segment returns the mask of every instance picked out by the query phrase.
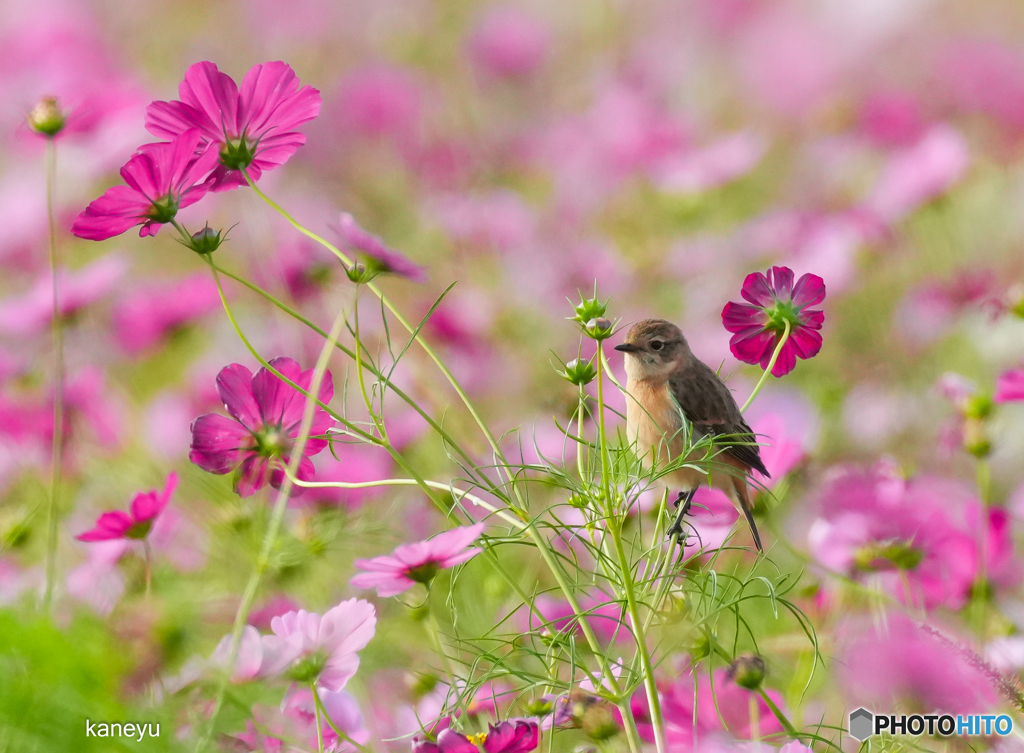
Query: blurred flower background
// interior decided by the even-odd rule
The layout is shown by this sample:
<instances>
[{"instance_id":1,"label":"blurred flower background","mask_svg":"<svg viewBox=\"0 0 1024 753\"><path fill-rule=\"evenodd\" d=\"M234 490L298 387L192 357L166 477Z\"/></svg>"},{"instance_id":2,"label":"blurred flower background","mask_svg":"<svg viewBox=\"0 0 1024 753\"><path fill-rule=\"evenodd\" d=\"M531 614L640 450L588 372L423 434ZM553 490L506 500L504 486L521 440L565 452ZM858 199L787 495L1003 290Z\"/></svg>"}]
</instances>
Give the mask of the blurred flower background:
<instances>
[{"instance_id":1,"label":"blurred flower background","mask_svg":"<svg viewBox=\"0 0 1024 753\"><path fill-rule=\"evenodd\" d=\"M762 372L734 357L721 313L750 273L778 264L825 280L821 353L767 384L747 414L772 476L756 503L774 573L783 572L817 639L763 607L752 619L768 695L801 728L852 751L857 744L839 733L850 709L976 712L1012 708L1017 673L1024 667L1024 151L1024 7L1010 0L957 3L934 0L684 0L438 3L424 0L284 0L6 2L0 20L0 534L0 750L111 750L83 733L84 720L161 722L163 733L139 749L193 750L212 711L194 690L210 664L228 665L224 638L258 557L280 478L251 477L239 497L224 460L189 461L193 420L227 410L244 425L244 394L217 377L231 363L252 374L260 367L234 332L203 259L164 233L91 242L72 236L72 223L144 142L149 102L174 100L188 66L209 59L238 82L255 64L283 60L323 98L319 115L298 128L307 141L290 158L264 163L259 187L315 233L337 240L338 214L345 243L385 243L426 271L422 282L392 274L379 282L414 322L455 282L422 329L517 463L575 456L563 429L579 404L577 390L557 373L581 351L570 302L597 293L621 327L651 316L679 323L696 355L721 373L742 405ZM321 702L346 735L327 730L327 749L407 750L442 710L444 673L417 597L384 598L350 585L358 560L373 560L452 525L413 487L310 488L291 500L243 639L213 746L226 750L276 750L277 738L314 751ZM326 331L353 288L338 260L275 214L245 185L207 194L176 216L190 232L231 227L213 259L226 270L260 286ZM670 750L726 745L783 731L764 704L720 665L713 669L667 619L656 668ZM571 694L545 707L510 678L481 690L463 714L575 727L552 736L555 751L597 744L625 751L616 715ZM43 611L55 383L45 167L47 96L67 118L57 136L54 192L66 377L52 607ZM483 634L512 611L518 598L486 558L458 548L448 554L462 569L410 557L401 585L450 581L460 631ZM312 370L323 340L242 284L221 276L235 319L258 351ZM409 349L392 379L485 464L490 452L450 387L420 350ZM301 478L356 483L409 475L379 446L310 441ZM423 477L449 482L461 475L446 446L415 412L395 399L388 404L388 437ZM347 649L314 635L300 656L281 647L310 618L322 631L356 595L376 604L376 634ZM127 510L134 494L162 487L173 472L179 484L156 517L124 519L123 537L92 543L77 540L104 511ZM693 517L706 547L748 542L724 496L699 491ZM365 421L351 360L331 360L335 410ZM288 671L315 680L322 660L352 679L318 691L243 681ZM594 592L595 629L614 645L620 610ZM375 299L360 298L362 339L387 337ZM549 582L533 558L511 553L527 594ZM544 593L535 610L564 627L572 609ZM717 567L754 569L754 554L727 551ZM526 631L538 617L522 609L511 621ZM531 506L566 501L541 488ZM633 699L642 738L646 699ZM611 390L608 405L624 412L625 398Z\"/></svg>"}]
</instances>

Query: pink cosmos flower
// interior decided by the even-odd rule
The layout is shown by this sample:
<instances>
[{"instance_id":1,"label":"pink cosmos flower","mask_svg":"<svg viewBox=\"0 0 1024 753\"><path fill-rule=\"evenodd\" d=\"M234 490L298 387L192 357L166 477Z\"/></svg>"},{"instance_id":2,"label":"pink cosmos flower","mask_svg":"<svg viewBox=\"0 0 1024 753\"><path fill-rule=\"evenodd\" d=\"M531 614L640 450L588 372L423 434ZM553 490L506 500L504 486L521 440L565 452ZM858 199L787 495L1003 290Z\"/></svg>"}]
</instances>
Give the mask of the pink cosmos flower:
<instances>
[{"instance_id":1,"label":"pink cosmos flower","mask_svg":"<svg viewBox=\"0 0 1024 753\"><path fill-rule=\"evenodd\" d=\"M875 704L889 708L901 701L913 707L940 713L982 713L996 707L998 698L996 690L1000 677L998 672L989 667L964 644L952 641L930 626L916 624L902 614L889 613L883 629L864 623L850 624L837 637L839 679L846 689L851 704Z\"/></svg>"},{"instance_id":2,"label":"pink cosmos flower","mask_svg":"<svg viewBox=\"0 0 1024 753\"><path fill-rule=\"evenodd\" d=\"M819 332L824 321L824 313L820 310L808 308L823 301L826 295L824 281L816 275L806 273L794 284L794 273L790 268L776 266L769 269L767 274L753 273L746 277L740 293L749 304L728 302L722 312L722 320L727 331L734 333L730 341L730 349L734 356L741 361L766 368L788 321L791 328L789 337L782 349L772 370L774 377L781 377L791 372L795 366L797 357L807 359L817 355L823 341Z\"/></svg>"},{"instance_id":3,"label":"pink cosmos flower","mask_svg":"<svg viewBox=\"0 0 1024 753\"><path fill-rule=\"evenodd\" d=\"M219 309L221 304L216 285L206 274L198 273L175 281L154 281L137 285L119 301L113 312L113 322L118 340L128 353L137 354L156 344L167 335L185 326L194 320Z\"/></svg>"},{"instance_id":4,"label":"pink cosmos flower","mask_svg":"<svg viewBox=\"0 0 1024 753\"><path fill-rule=\"evenodd\" d=\"M63 269L57 274L60 287L60 314L66 318L72 318L90 305L99 301L114 291L127 272L129 264L124 256L114 253L96 260L77 270L71 271ZM50 273L46 273L37 280L27 292L6 299L0 303L0 330L10 334L25 336L34 336L44 331L50 326L53 317L52 280Z\"/></svg>"},{"instance_id":5,"label":"pink cosmos flower","mask_svg":"<svg viewBox=\"0 0 1024 753\"><path fill-rule=\"evenodd\" d=\"M882 463L869 470L841 469L833 473L819 494L823 515L813 523L809 532L811 552L825 567L856 577L871 577L895 597L908 604L922 604L928 608L944 605L957 610L965 604L977 577L982 560L979 551L980 528L985 528L985 571L992 585L1012 586L1015 577L1008 517L1004 510L992 510L986 520L980 504L962 484L930 475L904 480L890 465Z\"/></svg>"},{"instance_id":6,"label":"pink cosmos flower","mask_svg":"<svg viewBox=\"0 0 1024 753\"><path fill-rule=\"evenodd\" d=\"M136 494L132 500L129 513L118 511L106 512L101 515L94 528L75 537L80 541L91 542L123 538L134 539L141 539L146 537L152 527L154 520L164 510L177 484L177 475L172 471L168 476L163 490L159 492L155 490Z\"/></svg>"},{"instance_id":7,"label":"pink cosmos flower","mask_svg":"<svg viewBox=\"0 0 1024 753\"><path fill-rule=\"evenodd\" d=\"M298 434L307 398L263 367L254 375L241 364L231 364L220 371L216 380L219 394L232 419L215 413L202 415L193 422L190 460L207 472L223 475L239 469L234 491L243 497L251 496L268 482L279 490L284 479L284 468L290 461L291 448ZM310 457L322 451L329 443L323 436L334 421L322 408L317 407L297 474L298 478L308 481L314 477L315 469ZM275 369L303 389L309 389L314 370L302 371L298 363L289 358L279 357L269 362ZM333 382L330 372L326 372L317 399L326 404L333 396ZM302 490L296 486L291 493L296 497Z\"/></svg>"},{"instance_id":8,"label":"pink cosmos flower","mask_svg":"<svg viewBox=\"0 0 1024 753\"><path fill-rule=\"evenodd\" d=\"M425 270L407 259L402 255L388 246L381 238L364 230L349 213L341 213L338 223L331 225L332 229L339 234L346 246L358 256L359 260L371 275L379 273L393 273L419 283L426 282Z\"/></svg>"},{"instance_id":9,"label":"pink cosmos flower","mask_svg":"<svg viewBox=\"0 0 1024 753\"><path fill-rule=\"evenodd\" d=\"M89 549L87 561L76 567L69 572L66 579L66 591L71 597L92 607L98 614L105 615L110 613L125 594L126 588L124 576L118 568L117 563L127 549L128 542L123 539L114 539L95 543Z\"/></svg>"},{"instance_id":10,"label":"pink cosmos flower","mask_svg":"<svg viewBox=\"0 0 1024 753\"><path fill-rule=\"evenodd\" d=\"M421 84L410 70L393 66L374 64L353 72L344 79L338 91L337 103L334 107L335 120L347 135L369 137L389 137L400 143L409 143L416 134L421 116L424 95Z\"/></svg>"},{"instance_id":11,"label":"pink cosmos flower","mask_svg":"<svg viewBox=\"0 0 1024 753\"><path fill-rule=\"evenodd\" d=\"M998 378L996 385L996 390L993 398L995 402L1000 403L1024 401L1024 369L1011 369L1001 374Z\"/></svg>"},{"instance_id":12,"label":"pink cosmos flower","mask_svg":"<svg viewBox=\"0 0 1024 753\"><path fill-rule=\"evenodd\" d=\"M321 719L321 724L325 750L342 752L353 750L352 746L342 741L334 730L335 726L357 743L364 744L369 741L370 733L364 726L361 712L354 698L345 691L330 691L320 687L317 691L324 710L332 723L333 727L325 719ZM281 705L282 712L297 724L300 730L304 730L309 750L315 750L318 744L315 707L312 691L305 687L295 687L285 697Z\"/></svg>"},{"instance_id":13,"label":"pink cosmos flower","mask_svg":"<svg viewBox=\"0 0 1024 753\"><path fill-rule=\"evenodd\" d=\"M193 128L200 132L200 145L220 157L209 182L210 190L219 191L246 185L243 169L255 182L263 172L283 164L305 143L306 137L294 129L318 116L321 104L320 92L309 86L300 87L298 78L291 67L282 62L270 62L254 66L247 73L240 88L212 62L204 61L191 65L178 89L181 100L153 102L146 111L146 128L160 138L174 139Z\"/></svg>"},{"instance_id":14,"label":"pink cosmos flower","mask_svg":"<svg viewBox=\"0 0 1024 753\"><path fill-rule=\"evenodd\" d=\"M729 678L727 668L715 669L713 687L705 673L682 672L672 683L659 683L667 737L679 743L693 743L695 686L696 682L696 730L699 737L723 731L723 724L730 734L740 739L752 739L751 698L756 699L757 717L759 734L765 736L782 732L782 727L765 702L757 693L742 687ZM781 708L785 707L781 694L773 689L766 689L767 694Z\"/></svg>"},{"instance_id":15,"label":"pink cosmos flower","mask_svg":"<svg viewBox=\"0 0 1024 753\"><path fill-rule=\"evenodd\" d=\"M350 599L339 604L322 615L301 610L273 618L271 625L273 635L263 636L264 660L259 673L264 676L285 673L297 682L306 683L315 682L325 690L340 691L357 670L359 665L358 651L364 648L375 635L376 616L374 606L365 600Z\"/></svg>"},{"instance_id":16,"label":"pink cosmos flower","mask_svg":"<svg viewBox=\"0 0 1024 753\"><path fill-rule=\"evenodd\" d=\"M162 224L174 219L178 210L198 202L208 192L208 185L203 180L216 163L217 153L211 149L201 149L202 134L195 129L182 132L170 143L145 144L121 169L121 175L127 185L112 187L91 203L75 220L71 231L79 237L91 240L104 240L120 234L137 225L141 225L140 237L156 236Z\"/></svg>"},{"instance_id":17,"label":"pink cosmos flower","mask_svg":"<svg viewBox=\"0 0 1024 753\"><path fill-rule=\"evenodd\" d=\"M246 625L240 642L235 664L231 672L230 678L232 682L239 683L254 679L259 674L264 658L262 639L257 629L250 625ZM210 658L210 664L219 668L226 668L230 657L230 650L232 639L231 634L226 634L218 644Z\"/></svg>"},{"instance_id":18,"label":"pink cosmos flower","mask_svg":"<svg viewBox=\"0 0 1024 753\"><path fill-rule=\"evenodd\" d=\"M398 546L390 556L382 556L367 560L355 560L355 566L364 571L352 578L351 585L356 588L376 588L379 597L393 596L412 588L417 582L427 584L440 570L454 567L467 561L481 552L479 548L465 548L479 537L486 526L483 522L471 526L452 529L427 540Z\"/></svg>"},{"instance_id":19,"label":"pink cosmos flower","mask_svg":"<svg viewBox=\"0 0 1024 753\"><path fill-rule=\"evenodd\" d=\"M413 748L414 753L478 753L482 749L486 753L527 753L536 749L539 744L539 726L536 721L529 719L510 719L500 723L488 725L488 732L468 736L448 728L440 732L435 742L421 736L414 737Z\"/></svg>"},{"instance_id":20,"label":"pink cosmos flower","mask_svg":"<svg viewBox=\"0 0 1024 753\"><path fill-rule=\"evenodd\" d=\"M966 139L957 131L948 125L934 125L914 145L894 152L864 204L864 209L884 222L892 223L903 219L919 207L941 195L962 178L970 164L970 157Z\"/></svg>"},{"instance_id":21,"label":"pink cosmos flower","mask_svg":"<svg viewBox=\"0 0 1024 753\"><path fill-rule=\"evenodd\" d=\"M549 51L550 37L548 29L538 21L515 6L499 6L490 9L477 25L470 36L468 47L472 59L483 71L496 76L518 77L530 74L542 64Z\"/></svg>"}]
</instances>

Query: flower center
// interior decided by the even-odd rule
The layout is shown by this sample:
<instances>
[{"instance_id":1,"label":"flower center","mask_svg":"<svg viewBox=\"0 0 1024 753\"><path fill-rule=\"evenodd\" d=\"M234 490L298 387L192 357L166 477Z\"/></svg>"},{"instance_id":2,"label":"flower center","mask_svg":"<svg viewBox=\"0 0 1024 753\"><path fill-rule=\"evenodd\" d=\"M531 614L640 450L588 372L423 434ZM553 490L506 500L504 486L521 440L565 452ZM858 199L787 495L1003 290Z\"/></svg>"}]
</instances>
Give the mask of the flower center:
<instances>
[{"instance_id":1,"label":"flower center","mask_svg":"<svg viewBox=\"0 0 1024 753\"><path fill-rule=\"evenodd\" d=\"M301 683L308 683L317 679L322 672L327 662L328 656L322 650L302 657L290 668L287 674L289 678Z\"/></svg>"},{"instance_id":2,"label":"flower center","mask_svg":"<svg viewBox=\"0 0 1024 753\"><path fill-rule=\"evenodd\" d=\"M220 163L231 169L240 170L250 165L253 161L255 157L255 144L249 145L245 134L235 139L228 139L222 146L220 152Z\"/></svg>"},{"instance_id":3,"label":"flower center","mask_svg":"<svg viewBox=\"0 0 1024 753\"><path fill-rule=\"evenodd\" d=\"M257 453L261 456L271 458L281 456L286 448L286 438L279 429L273 428L255 434Z\"/></svg>"},{"instance_id":4,"label":"flower center","mask_svg":"<svg viewBox=\"0 0 1024 753\"><path fill-rule=\"evenodd\" d=\"M406 576L411 579L419 583L427 584L434 578L441 568L436 561L428 561L420 565L406 570Z\"/></svg>"},{"instance_id":5,"label":"flower center","mask_svg":"<svg viewBox=\"0 0 1024 753\"><path fill-rule=\"evenodd\" d=\"M895 568L906 570L913 570L924 558L924 550L913 546L909 541L892 540L871 543L859 548L854 554L854 561L859 569L872 571L883 570Z\"/></svg>"},{"instance_id":6,"label":"flower center","mask_svg":"<svg viewBox=\"0 0 1024 753\"><path fill-rule=\"evenodd\" d=\"M155 223L162 224L169 222L174 219L178 210L178 202L170 195L162 197L152 202L150 210L145 215Z\"/></svg>"},{"instance_id":7,"label":"flower center","mask_svg":"<svg viewBox=\"0 0 1024 753\"><path fill-rule=\"evenodd\" d=\"M482 732L470 735L466 735L466 739L471 743L475 745L479 746L484 744L487 736L486 733Z\"/></svg>"},{"instance_id":8,"label":"flower center","mask_svg":"<svg viewBox=\"0 0 1024 753\"><path fill-rule=\"evenodd\" d=\"M775 305L764 310L768 317L768 321L764 327L768 330L780 332L784 331L786 322L789 322L791 330L796 328L800 321L800 311L793 305L791 301L784 301L776 300Z\"/></svg>"},{"instance_id":9,"label":"flower center","mask_svg":"<svg viewBox=\"0 0 1024 753\"><path fill-rule=\"evenodd\" d=\"M135 523L124 534L127 538L136 539L144 539L148 534L152 526L153 521L151 519Z\"/></svg>"}]
</instances>

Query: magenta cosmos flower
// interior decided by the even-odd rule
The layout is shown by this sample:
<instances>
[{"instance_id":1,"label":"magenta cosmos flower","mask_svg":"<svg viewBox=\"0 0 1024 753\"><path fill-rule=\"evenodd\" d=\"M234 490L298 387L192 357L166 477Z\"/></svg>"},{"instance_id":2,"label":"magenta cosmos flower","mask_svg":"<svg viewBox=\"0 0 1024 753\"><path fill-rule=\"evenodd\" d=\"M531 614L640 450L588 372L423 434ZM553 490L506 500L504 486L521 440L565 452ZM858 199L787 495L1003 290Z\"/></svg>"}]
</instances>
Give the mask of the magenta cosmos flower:
<instances>
[{"instance_id":1,"label":"magenta cosmos flower","mask_svg":"<svg viewBox=\"0 0 1024 753\"><path fill-rule=\"evenodd\" d=\"M359 665L358 651L364 648L375 635L376 616L374 606L365 600L350 599L339 604L322 615L301 610L273 618L271 625L273 633L262 638L263 649L262 666L259 673L265 676L285 673L293 680L305 684L314 682L326 690L339 691L356 672Z\"/></svg>"},{"instance_id":2,"label":"magenta cosmos flower","mask_svg":"<svg viewBox=\"0 0 1024 753\"><path fill-rule=\"evenodd\" d=\"M479 537L485 526L482 522L471 526L458 528L447 531L427 540L399 546L390 556L382 556L366 560L356 560L355 566L363 571L351 579L351 585L356 588L376 588L379 597L393 596L412 588L417 582L428 584L440 570L451 568L467 561L481 552L479 548L465 548Z\"/></svg>"},{"instance_id":3,"label":"magenta cosmos flower","mask_svg":"<svg viewBox=\"0 0 1024 753\"><path fill-rule=\"evenodd\" d=\"M723 308L722 317L725 328L734 334L730 341L731 352L738 360L766 368L788 322L791 328L791 332L772 370L773 376L780 377L792 371L796 363L796 358L809 359L817 354L822 344L820 330L824 320L824 312L808 308L823 301L826 295L824 281L816 275L806 273L794 284L794 273L790 268L776 266L768 270L767 274L753 273L746 277L740 293L749 304L730 302Z\"/></svg>"},{"instance_id":4,"label":"magenta cosmos flower","mask_svg":"<svg viewBox=\"0 0 1024 753\"><path fill-rule=\"evenodd\" d=\"M119 511L104 512L98 519L95 527L77 536L78 541L93 542L117 539L143 539L148 535L155 520L165 509L177 484L177 475L173 472L168 475L163 491L158 492L154 490L136 494L130 504L129 512Z\"/></svg>"},{"instance_id":5,"label":"magenta cosmos flower","mask_svg":"<svg viewBox=\"0 0 1024 753\"><path fill-rule=\"evenodd\" d=\"M993 398L995 402L999 403L1024 401L1024 369L1011 369L1000 375L997 381L995 393Z\"/></svg>"},{"instance_id":6,"label":"magenta cosmos flower","mask_svg":"<svg viewBox=\"0 0 1024 753\"><path fill-rule=\"evenodd\" d=\"M426 282L426 274L424 269L407 259L400 253L392 249L379 237L368 232L359 226L351 214L341 213L338 223L331 225L332 229L339 234L345 245L358 257L359 265L353 270L349 270L349 276L354 279L353 274L368 280L380 273L393 273L419 283Z\"/></svg>"},{"instance_id":7,"label":"magenta cosmos flower","mask_svg":"<svg viewBox=\"0 0 1024 753\"><path fill-rule=\"evenodd\" d=\"M435 742L420 735L413 739L413 753L478 753L482 750L486 753L527 753L536 749L539 743L539 726L536 721L525 719L510 719L495 725L489 725L487 732L468 735L463 734L449 728L441 731Z\"/></svg>"},{"instance_id":8,"label":"magenta cosmos flower","mask_svg":"<svg viewBox=\"0 0 1024 753\"><path fill-rule=\"evenodd\" d=\"M93 201L75 220L72 230L79 237L91 240L103 240L120 234L137 225L141 225L140 237L157 235L162 224L172 221L180 209L195 203L207 193L208 185L203 180L217 162L216 151L203 148L201 133L196 130L187 130L169 143L144 144L121 169L120 174L127 185L110 187L100 198Z\"/></svg>"},{"instance_id":9,"label":"magenta cosmos flower","mask_svg":"<svg viewBox=\"0 0 1024 753\"><path fill-rule=\"evenodd\" d=\"M240 87L212 62L204 61L191 65L179 87L180 100L153 102L146 111L146 128L157 137L172 139L193 128L202 134L202 146L213 146L220 159L211 176L210 186L213 191L225 190L246 184L244 169L255 182L263 172L285 163L307 139L294 129L318 116L322 104L319 91L309 86L301 87L293 68L282 62L271 62L254 66L245 76Z\"/></svg>"},{"instance_id":10,"label":"magenta cosmos flower","mask_svg":"<svg viewBox=\"0 0 1024 753\"><path fill-rule=\"evenodd\" d=\"M231 418L217 414L205 414L192 423L191 461L208 472L223 475L239 469L234 491L243 497L249 496L268 483L279 489L284 479L284 466L290 462L291 449L298 434L306 402L305 396L263 367L254 375L241 364L231 364L220 371L216 380L218 392ZM314 477L315 469L310 458L324 449L329 442L323 437L334 421L322 408L317 407L297 474L298 478L308 481ZM302 371L298 363L291 359L280 357L269 362L272 367L306 391L311 385L313 370ZM330 372L326 372L318 394L319 401L326 403L333 397L333 382ZM293 495L301 494L301 489L293 489Z\"/></svg>"}]
</instances>

